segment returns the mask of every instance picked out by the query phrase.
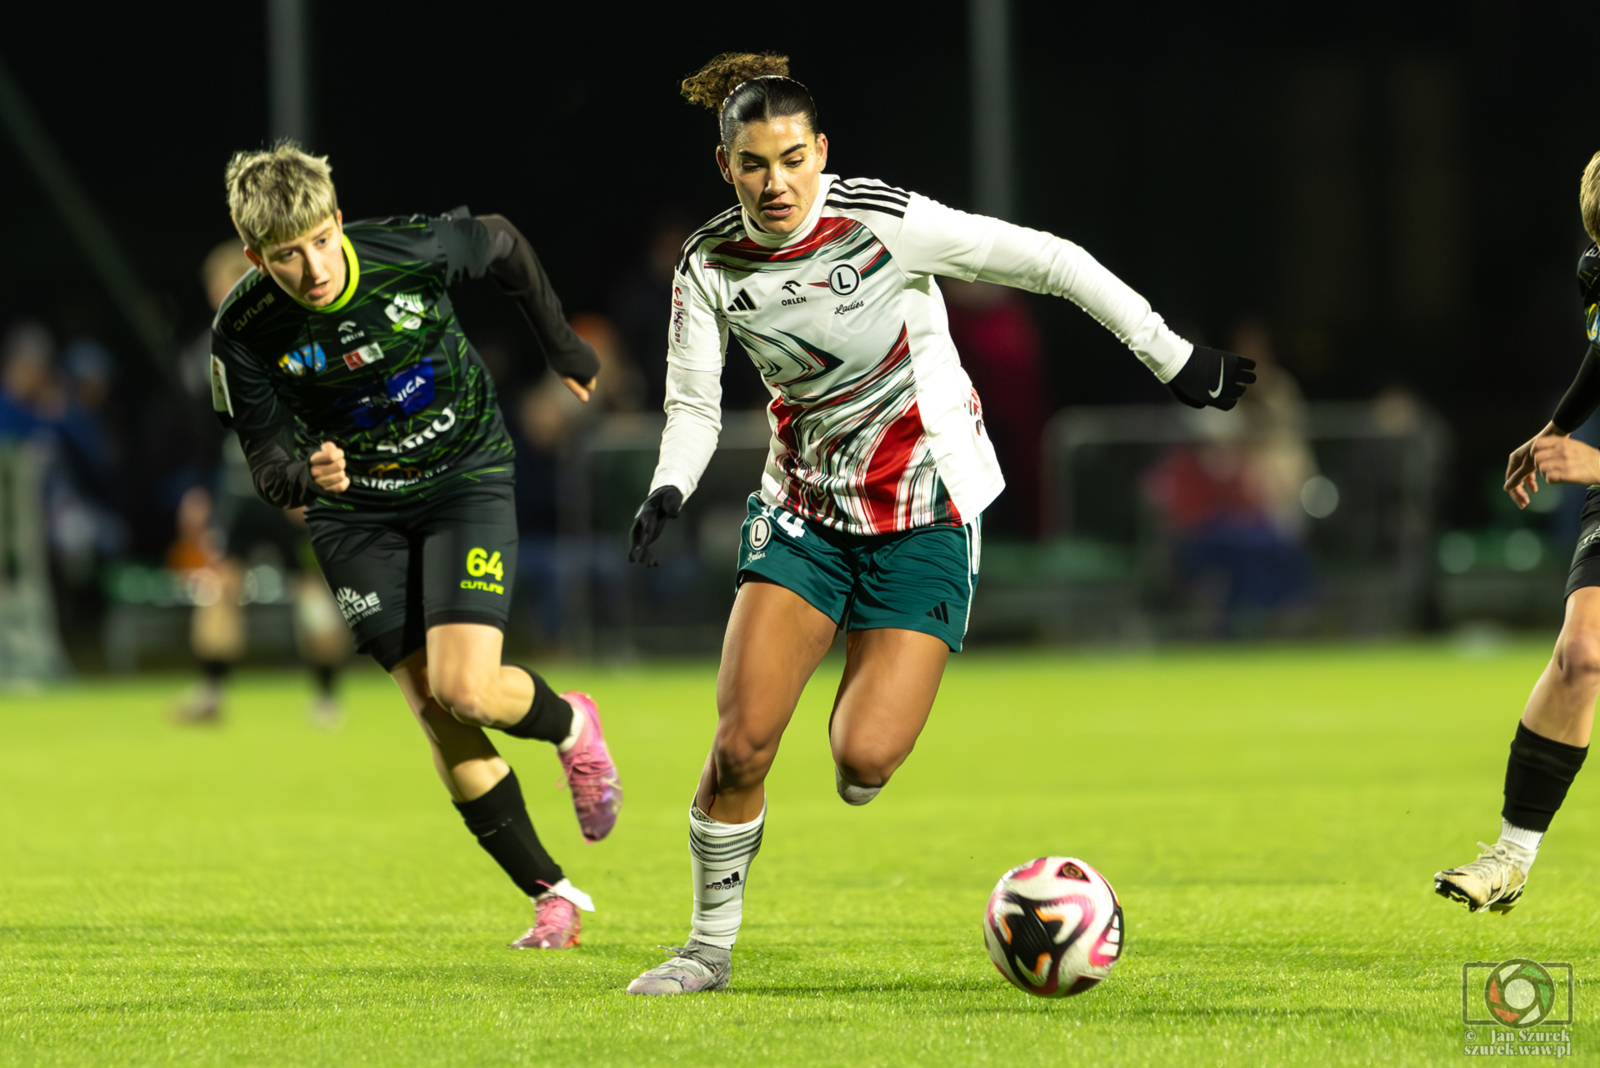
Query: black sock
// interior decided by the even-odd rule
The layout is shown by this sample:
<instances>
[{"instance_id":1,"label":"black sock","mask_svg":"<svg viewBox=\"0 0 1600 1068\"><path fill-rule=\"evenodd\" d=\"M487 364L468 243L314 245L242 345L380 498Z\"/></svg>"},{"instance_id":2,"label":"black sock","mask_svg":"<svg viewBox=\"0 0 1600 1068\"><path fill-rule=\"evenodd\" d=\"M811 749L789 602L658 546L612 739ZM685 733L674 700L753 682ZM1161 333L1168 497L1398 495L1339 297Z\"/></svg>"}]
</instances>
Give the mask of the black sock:
<instances>
[{"instance_id":1,"label":"black sock","mask_svg":"<svg viewBox=\"0 0 1600 1068\"><path fill-rule=\"evenodd\" d=\"M522 720L503 729L504 733L519 738L544 740L558 745L571 733L573 721L573 708L553 691L542 677L529 669L518 667L531 676L534 686L534 697L529 711Z\"/></svg>"},{"instance_id":2,"label":"black sock","mask_svg":"<svg viewBox=\"0 0 1600 1068\"><path fill-rule=\"evenodd\" d=\"M200 665L203 677L207 681L219 685L227 676L232 666L228 661L213 659L200 660Z\"/></svg>"},{"instance_id":3,"label":"black sock","mask_svg":"<svg viewBox=\"0 0 1600 1068\"><path fill-rule=\"evenodd\" d=\"M562 869L542 847L529 817L515 773L511 772L483 796L470 801L453 803L484 850L490 854L522 892L531 897L538 896L563 879Z\"/></svg>"},{"instance_id":4,"label":"black sock","mask_svg":"<svg viewBox=\"0 0 1600 1068\"><path fill-rule=\"evenodd\" d=\"M334 685L337 674L337 667L318 665L313 668L315 682L318 694L324 697L334 697Z\"/></svg>"},{"instance_id":5,"label":"black sock","mask_svg":"<svg viewBox=\"0 0 1600 1068\"><path fill-rule=\"evenodd\" d=\"M1546 738L1530 730L1519 722L1510 750L1505 780L1503 818L1514 826L1541 833L1547 831L1553 817L1563 802L1573 779L1584 763L1588 747L1577 747Z\"/></svg>"}]
</instances>

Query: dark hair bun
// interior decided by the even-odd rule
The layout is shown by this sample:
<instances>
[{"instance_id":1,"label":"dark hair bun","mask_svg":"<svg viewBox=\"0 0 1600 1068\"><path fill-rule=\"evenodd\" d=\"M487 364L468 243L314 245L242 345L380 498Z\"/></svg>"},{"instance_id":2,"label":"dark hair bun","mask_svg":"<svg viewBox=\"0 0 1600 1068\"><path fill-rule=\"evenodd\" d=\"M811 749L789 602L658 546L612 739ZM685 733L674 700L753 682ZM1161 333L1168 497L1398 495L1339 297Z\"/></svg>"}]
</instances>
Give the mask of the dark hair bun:
<instances>
[{"instance_id":1,"label":"dark hair bun","mask_svg":"<svg viewBox=\"0 0 1600 1068\"><path fill-rule=\"evenodd\" d=\"M757 54L728 52L717 56L681 83L681 92L690 102L716 110L738 85L753 78L772 75L788 77L789 61L787 56L770 53Z\"/></svg>"}]
</instances>

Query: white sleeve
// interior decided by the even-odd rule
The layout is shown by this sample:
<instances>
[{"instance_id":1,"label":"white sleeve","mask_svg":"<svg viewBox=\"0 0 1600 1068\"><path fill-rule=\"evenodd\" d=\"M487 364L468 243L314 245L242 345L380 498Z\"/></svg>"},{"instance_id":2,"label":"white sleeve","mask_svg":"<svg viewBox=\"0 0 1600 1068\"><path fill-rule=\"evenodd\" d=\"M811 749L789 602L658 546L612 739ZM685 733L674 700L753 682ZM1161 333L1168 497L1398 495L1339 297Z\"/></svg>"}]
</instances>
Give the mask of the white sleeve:
<instances>
[{"instance_id":1,"label":"white sleeve","mask_svg":"<svg viewBox=\"0 0 1600 1068\"><path fill-rule=\"evenodd\" d=\"M721 373L727 333L697 281L685 272L674 275L671 322L669 326L665 409L668 419L662 437L659 459L651 484L651 492L665 485L674 485L689 499L717 447L721 424Z\"/></svg>"},{"instance_id":2,"label":"white sleeve","mask_svg":"<svg viewBox=\"0 0 1600 1068\"><path fill-rule=\"evenodd\" d=\"M975 279L1070 299L1128 346L1162 383L1170 381L1187 361L1194 346L1173 332L1145 299L1076 244L1047 233L953 209L913 193L891 251L904 270L914 274L935 274L970 281Z\"/></svg>"}]
</instances>

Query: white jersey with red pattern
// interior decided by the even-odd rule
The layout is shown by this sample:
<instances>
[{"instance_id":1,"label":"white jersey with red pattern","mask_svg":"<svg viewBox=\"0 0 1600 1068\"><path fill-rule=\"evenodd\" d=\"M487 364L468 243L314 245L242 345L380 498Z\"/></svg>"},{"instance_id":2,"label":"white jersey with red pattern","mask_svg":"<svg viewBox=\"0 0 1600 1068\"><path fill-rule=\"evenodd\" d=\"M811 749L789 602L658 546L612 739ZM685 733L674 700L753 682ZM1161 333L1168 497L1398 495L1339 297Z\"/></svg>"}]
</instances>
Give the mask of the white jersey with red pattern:
<instances>
[{"instance_id":1,"label":"white jersey with red pattern","mask_svg":"<svg viewBox=\"0 0 1600 1068\"><path fill-rule=\"evenodd\" d=\"M760 490L763 500L850 534L872 535L930 525L971 523L1005 486L984 422L980 400L960 364L935 276L984 280L1069 297L1129 345L1164 383L1177 373L1192 351L1138 295L1071 242L986 217L970 215L880 182L825 175L807 218L791 235L765 233L738 207L716 217L688 239L675 274L668 350L667 425L651 490L671 483L690 496L714 451L720 427L720 372L729 334L737 338L760 371L773 398L767 409L773 436Z\"/></svg>"}]
</instances>

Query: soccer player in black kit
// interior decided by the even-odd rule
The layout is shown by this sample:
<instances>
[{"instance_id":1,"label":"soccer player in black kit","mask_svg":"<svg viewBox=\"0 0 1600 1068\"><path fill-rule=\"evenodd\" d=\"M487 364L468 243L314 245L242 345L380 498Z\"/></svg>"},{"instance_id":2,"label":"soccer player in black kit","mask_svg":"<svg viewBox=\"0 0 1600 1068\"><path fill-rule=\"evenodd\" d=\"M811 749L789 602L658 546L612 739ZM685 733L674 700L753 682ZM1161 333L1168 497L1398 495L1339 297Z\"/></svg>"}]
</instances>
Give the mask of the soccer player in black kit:
<instances>
[{"instance_id":1,"label":"soccer player in black kit","mask_svg":"<svg viewBox=\"0 0 1600 1068\"><path fill-rule=\"evenodd\" d=\"M327 161L284 143L270 150L235 154L225 173L230 214L255 268L234 287L214 320L211 368L213 407L239 437L259 496L283 509L304 505L316 557L360 648L392 675L429 741L436 770L472 834L535 905L535 925L513 947L557 949L576 945L589 897L570 883L535 835L516 778L483 729L556 744L585 838L598 842L614 825L622 794L594 701L580 692L556 693L536 672L500 662L518 541L512 497L513 451L488 373L455 317L446 287L461 279L491 276L523 312L549 364L581 400L588 400L599 366L595 352L568 327L547 277L523 235L502 217L414 216L344 225Z\"/></svg>"},{"instance_id":2,"label":"soccer player in black kit","mask_svg":"<svg viewBox=\"0 0 1600 1068\"><path fill-rule=\"evenodd\" d=\"M1511 743L1504 788L1501 837L1494 845L1479 844L1483 850L1475 861L1435 874L1435 891L1473 911L1507 912L1518 902L1543 837L1587 754L1600 684L1600 451L1570 437L1600 405L1600 243L1600 153L1593 155L1580 181L1580 215L1592 243L1578 260L1577 277L1589 345L1576 377L1545 429L1510 454L1504 488L1520 508L1526 508L1542 474L1547 482L1587 485L1580 535L1566 586L1565 619L1549 663L1533 689Z\"/></svg>"}]
</instances>

